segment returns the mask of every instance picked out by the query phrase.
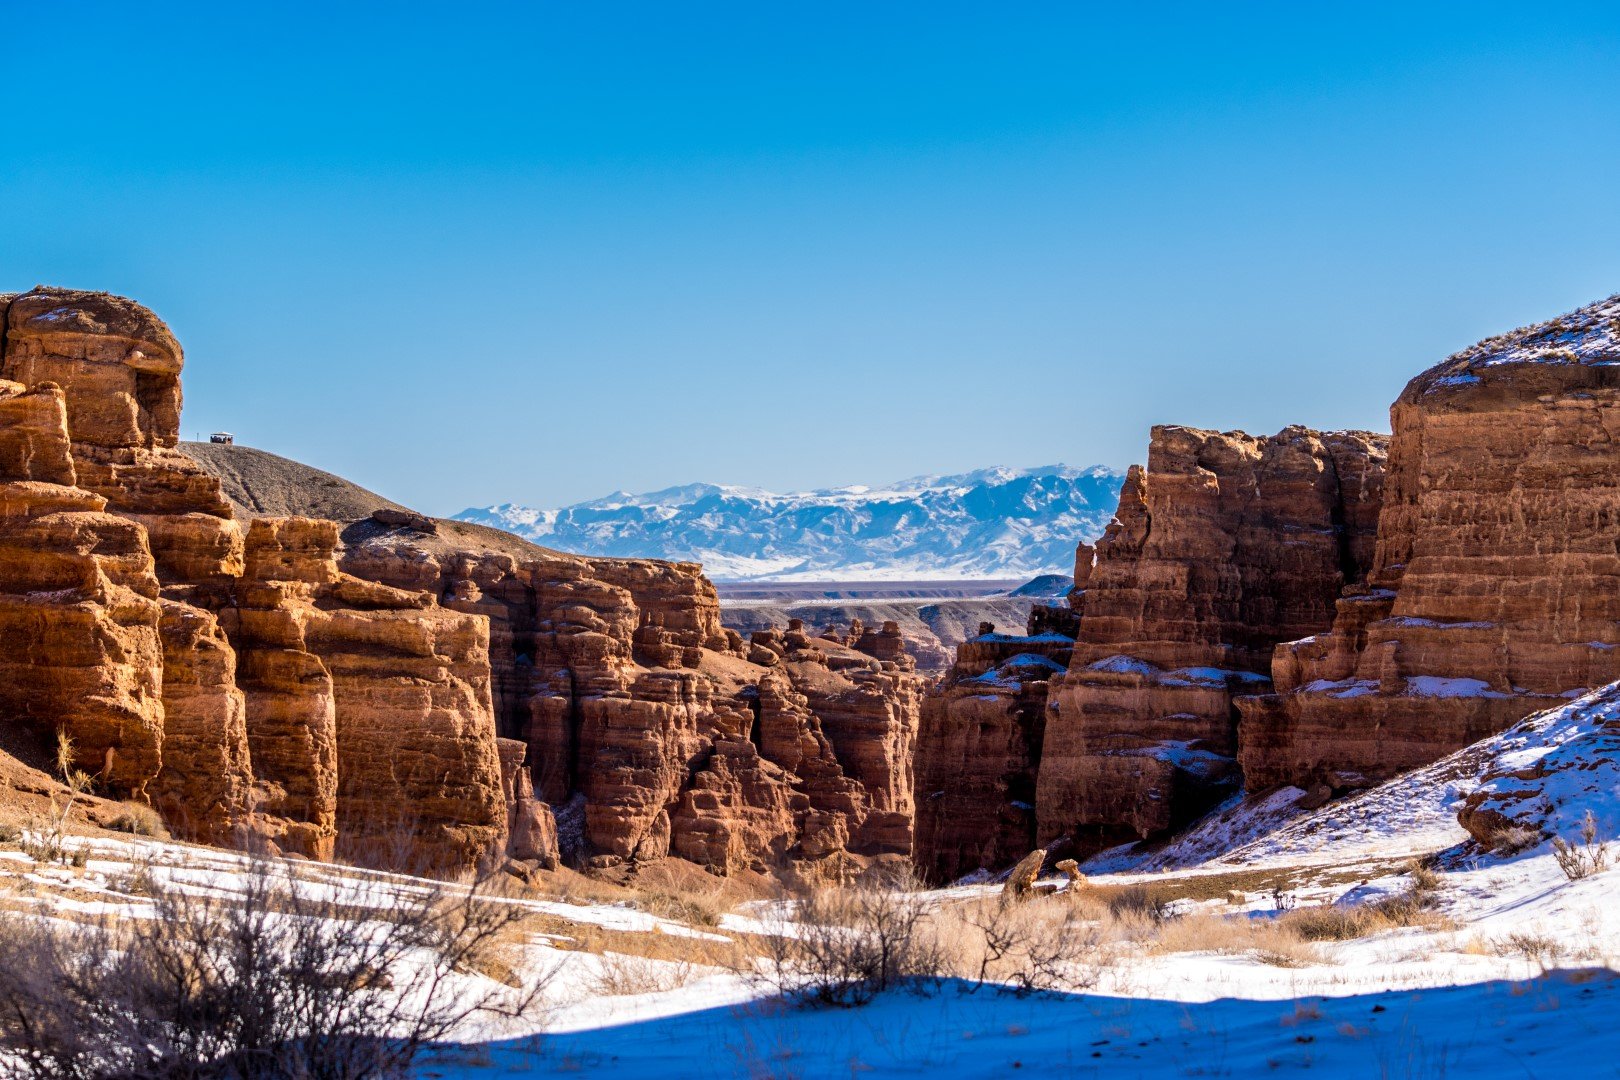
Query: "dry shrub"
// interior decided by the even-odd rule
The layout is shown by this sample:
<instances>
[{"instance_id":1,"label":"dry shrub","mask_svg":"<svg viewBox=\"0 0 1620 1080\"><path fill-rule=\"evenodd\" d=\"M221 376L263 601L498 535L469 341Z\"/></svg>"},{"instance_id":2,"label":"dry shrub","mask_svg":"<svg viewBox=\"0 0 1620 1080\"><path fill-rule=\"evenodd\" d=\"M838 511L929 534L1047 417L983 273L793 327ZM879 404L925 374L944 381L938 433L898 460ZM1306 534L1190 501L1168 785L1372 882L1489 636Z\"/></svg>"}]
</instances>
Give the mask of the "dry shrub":
<instances>
[{"instance_id":1,"label":"dry shrub","mask_svg":"<svg viewBox=\"0 0 1620 1080\"><path fill-rule=\"evenodd\" d=\"M841 1006L863 1005L884 990L903 985L919 988L938 978L944 961L932 916L914 881L897 886L866 880L851 886L810 891L778 905L778 913L768 922L777 922L763 941L764 957L744 973L785 998Z\"/></svg>"},{"instance_id":2,"label":"dry shrub","mask_svg":"<svg viewBox=\"0 0 1620 1080\"><path fill-rule=\"evenodd\" d=\"M1535 847L1541 843L1543 835L1539 830L1519 825L1509 825L1494 830L1489 837L1487 847L1494 853L1504 856L1514 856Z\"/></svg>"},{"instance_id":3,"label":"dry shrub","mask_svg":"<svg viewBox=\"0 0 1620 1080\"><path fill-rule=\"evenodd\" d=\"M688 925L713 927L718 925L727 908L719 902L717 897L654 890L638 895L634 902L637 908L657 916Z\"/></svg>"},{"instance_id":4,"label":"dry shrub","mask_svg":"<svg viewBox=\"0 0 1620 1080\"><path fill-rule=\"evenodd\" d=\"M936 929L942 948L943 970L978 985L997 984L1012 987L1019 995L1037 991L1081 990L1096 987L1103 969L1111 962L1112 953L1100 912L1084 910L1067 896L1053 895L1013 903L990 897L947 908L939 914Z\"/></svg>"},{"instance_id":5,"label":"dry shrub","mask_svg":"<svg viewBox=\"0 0 1620 1080\"><path fill-rule=\"evenodd\" d=\"M1106 904L1109 912L1115 919L1123 921L1140 920L1155 924L1163 921L1170 916L1170 901L1160 888L1144 883L1139 883L1100 893L1100 897Z\"/></svg>"},{"instance_id":6,"label":"dry shrub","mask_svg":"<svg viewBox=\"0 0 1620 1080\"><path fill-rule=\"evenodd\" d=\"M12 948L0 972L0 1044L24 1075L55 1080L97 1080L108 1077L335 1080L404 1076L421 1050L476 1014L525 1012L537 1004L545 977L514 988L457 985L455 974L489 967L521 909L487 900L476 887L363 879L304 878L291 864L256 861L232 880L236 893L192 892L153 882L148 911L69 924L28 914L4 915L0 935Z\"/></svg>"},{"instance_id":7,"label":"dry shrub","mask_svg":"<svg viewBox=\"0 0 1620 1080\"><path fill-rule=\"evenodd\" d=\"M1517 931L1491 941L1492 950L1499 956L1515 956L1525 960L1543 971L1554 961L1563 955L1565 950L1561 942L1547 935L1531 931Z\"/></svg>"},{"instance_id":8,"label":"dry shrub","mask_svg":"<svg viewBox=\"0 0 1620 1080\"><path fill-rule=\"evenodd\" d=\"M648 957L612 952L601 954L597 972L590 985L591 993L600 996L627 996L665 992L686 986L702 973L697 966L686 960L661 960Z\"/></svg>"},{"instance_id":9,"label":"dry shrub","mask_svg":"<svg viewBox=\"0 0 1620 1080\"><path fill-rule=\"evenodd\" d=\"M158 812L150 805L134 802L122 802L117 815L107 823L106 828L139 836L169 840L170 834Z\"/></svg>"},{"instance_id":10,"label":"dry shrub","mask_svg":"<svg viewBox=\"0 0 1620 1080\"><path fill-rule=\"evenodd\" d=\"M1598 828L1594 813L1588 808L1582 820L1579 843L1572 843L1561 837L1553 837L1553 848L1555 859L1568 880L1575 881L1606 870L1609 864L1608 843L1597 841Z\"/></svg>"},{"instance_id":11,"label":"dry shrub","mask_svg":"<svg viewBox=\"0 0 1620 1080\"><path fill-rule=\"evenodd\" d=\"M1196 912L1165 921L1150 944L1155 951L1166 953L1186 953L1199 952L1250 956L1261 962L1280 967L1301 967L1322 962L1323 958L1319 951L1300 936L1295 929L1280 920L1251 918L1244 916L1225 916L1204 912Z\"/></svg>"},{"instance_id":12,"label":"dry shrub","mask_svg":"<svg viewBox=\"0 0 1620 1080\"><path fill-rule=\"evenodd\" d=\"M1411 882L1405 891L1368 903L1350 906L1327 905L1295 909L1284 914L1278 921L1305 941L1336 941L1353 940L1392 929L1440 926L1445 920L1434 911L1442 882L1438 873L1422 862L1412 862L1406 869Z\"/></svg>"}]
</instances>

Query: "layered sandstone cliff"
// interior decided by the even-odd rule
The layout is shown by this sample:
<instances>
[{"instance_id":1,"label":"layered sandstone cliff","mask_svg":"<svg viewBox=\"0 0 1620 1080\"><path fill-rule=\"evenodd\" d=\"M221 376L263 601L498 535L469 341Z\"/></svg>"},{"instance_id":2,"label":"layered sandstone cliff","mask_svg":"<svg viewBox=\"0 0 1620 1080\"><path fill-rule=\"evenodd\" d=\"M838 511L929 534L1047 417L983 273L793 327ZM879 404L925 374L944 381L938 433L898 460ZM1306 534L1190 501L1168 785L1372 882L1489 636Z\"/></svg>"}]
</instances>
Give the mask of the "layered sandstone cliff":
<instances>
[{"instance_id":1,"label":"layered sandstone cliff","mask_svg":"<svg viewBox=\"0 0 1620 1080\"><path fill-rule=\"evenodd\" d=\"M430 532L415 524L372 519L347 529L343 568L355 575L440 596L445 607L488 616L494 707L500 733L528 745L537 795L554 805L583 800L581 836L563 838L595 866L678 856L723 873L817 863L835 854L909 854L912 810L910 763L922 688L896 627L862 632L854 642L807 637L801 628L757 634L749 644L720 626L718 597L696 564L583 558L550 552L477 526L439 521Z\"/></svg>"},{"instance_id":2,"label":"layered sandstone cliff","mask_svg":"<svg viewBox=\"0 0 1620 1080\"><path fill-rule=\"evenodd\" d=\"M1339 591L1368 572L1381 494L1387 440L1366 432L1317 432L1293 426L1269 438L1175 427L1154 428L1147 467L1130 470L1115 519L1096 548L1096 563L1075 603L1080 613L1068 672L1051 680L1036 798L1037 838L1043 845L1066 836L1080 852L1167 832L1189 821L1239 782L1236 697L1267 688L1272 647L1328 627Z\"/></svg>"},{"instance_id":3,"label":"layered sandstone cliff","mask_svg":"<svg viewBox=\"0 0 1620 1080\"><path fill-rule=\"evenodd\" d=\"M1620 299L1612 298L1549 322L1481 342L1413 379L1392 408L1393 436L1373 568L1366 583L1342 595L1331 631L1278 648L1273 666L1276 694L1242 701L1242 764L1251 787L1287 783L1344 789L1363 786L1434 759L1620 675L1620 487L1615 436L1620 419Z\"/></svg>"},{"instance_id":4,"label":"layered sandstone cliff","mask_svg":"<svg viewBox=\"0 0 1620 1080\"><path fill-rule=\"evenodd\" d=\"M896 626L810 640L799 627L744 640L721 626L716 592L696 564L573 558L482 528L424 518L373 496L349 500L298 485L293 462L267 490L226 454L189 456L177 447L182 351L170 331L144 306L103 294L41 289L5 300L0 403L0 612L10 648L2 704L43 740L60 728L74 739L79 761L110 794L152 800L180 834L209 842L271 844L276 850L461 873L502 854L554 866L562 839L583 859L602 864L677 855L723 871L840 864L842 855L909 854L912 816L911 763L922 688ZM583 802L581 835L560 838L548 803ZM276 505L247 507L256 489Z\"/></svg>"},{"instance_id":5,"label":"layered sandstone cliff","mask_svg":"<svg viewBox=\"0 0 1620 1080\"><path fill-rule=\"evenodd\" d=\"M925 879L944 883L977 869L1007 867L1027 855L1036 842L1036 781L1041 765L1047 695L1051 680L1068 669L1074 639L1044 625L1053 619L1036 615L1027 636L996 634L989 624L979 636L960 645L952 669L924 700L916 761L917 808L914 864Z\"/></svg>"},{"instance_id":6,"label":"layered sandstone cliff","mask_svg":"<svg viewBox=\"0 0 1620 1080\"><path fill-rule=\"evenodd\" d=\"M402 593L338 573L335 526L322 522L257 523L248 543L216 479L177 448L182 357L177 341L149 310L123 298L69 290L38 289L5 300L0 393L0 564L0 613L7 642L3 695L8 714L47 738L60 729L73 740L78 763L108 795L152 800L180 835L216 843L264 843L319 858L333 855L458 873L495 857L504 847L508 822L489 694L484 622L439 608L430 595Z\"/></svg>"}]
</instances>

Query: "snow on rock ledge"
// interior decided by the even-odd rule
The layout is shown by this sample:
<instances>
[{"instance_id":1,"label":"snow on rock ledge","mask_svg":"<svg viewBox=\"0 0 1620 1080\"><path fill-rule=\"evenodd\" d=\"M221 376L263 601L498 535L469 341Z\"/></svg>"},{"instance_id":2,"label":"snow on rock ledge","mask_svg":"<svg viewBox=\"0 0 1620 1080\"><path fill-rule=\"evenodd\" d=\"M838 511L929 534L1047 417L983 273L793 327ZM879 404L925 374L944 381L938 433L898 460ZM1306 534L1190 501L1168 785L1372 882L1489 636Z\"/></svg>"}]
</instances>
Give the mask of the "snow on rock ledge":
<instances>
[{"instance_id":1,"label":"snow on rock ledge","mask_svg":"<svg viewBox=\"0 0 1620 1080\"><path fill-rule=\"evenodd\" d=\"M1535 714L1488 742L1493 756L1477 788L1467 798L1458 815L1461 825L1479 842L1492 845L1506 828L1532 829L1545 837L1577 835L1586 811L1592 811L1602 840L1620 835L1620 683L1612 683L1563 707Z\"/></svg>"}]
</instances>

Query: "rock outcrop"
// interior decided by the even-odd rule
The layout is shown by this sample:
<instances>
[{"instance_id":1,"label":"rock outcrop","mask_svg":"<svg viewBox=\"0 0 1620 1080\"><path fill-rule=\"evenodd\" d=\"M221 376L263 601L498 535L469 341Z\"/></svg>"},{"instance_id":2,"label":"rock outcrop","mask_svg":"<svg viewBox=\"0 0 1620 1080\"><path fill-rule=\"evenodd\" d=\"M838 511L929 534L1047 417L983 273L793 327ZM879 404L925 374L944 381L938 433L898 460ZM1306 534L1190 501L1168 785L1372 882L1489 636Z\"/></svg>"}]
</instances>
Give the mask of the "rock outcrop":
<instances>
[{"instance_id":1,"label":"rock outcrop","mask_svg":"<svg viewBox=\"0 0 1620 1080\"><path fill-rule=\"evenodd\" d=\"M495 714L501 735L526 744L538 797L556 806L583 795L583 842L589 858L605 866L675 855L719 871L768 870L844 854L909 854L912 808L910 765L922 689L896 626L863 631L851 641L808 637L801 628L757 633L748 644L720 625L718 597L697 564L578 558L503 539L504 550L477 549L491 538L475 526L443 521L435 535L404 527L350 529L342 567L356 576L439 595L445 607L489 617Z\"/></svg>"},{"instance_id":2,"label":"rock outcrop","mask_svg":"<svg viewBox=\"0 0 1620 1080\"><path fill-rule=\"evenodd\" d=\"M69 444L64 393L54 382L42 382L31 389L13 381L0 381L0 641L0 712L47 740L62 731L73 741L77 763L113 795L143 797L161 762L164 723L159 588L145 532L140 526L106 511L106 499L78 486Z\"/></svg>"},{"instance_id":3,"label":"rock outcrop","mask_svg":"<svg viewBox=\"0 0 1620 1080\"><path fill-rule=\"evenodd\" d=\"M1372 784L1502 730L1522 717L1620 677L1620 479L1615 437L1620 422L1620 299L1610 299L1543 324L1484 341L1414 378L1392 408L1393 435L1374 561L1367 581L1342 595L1331 631L1279 647L1273 665L1275 694L1242 701L1242 765L1251 787L1283 783L1343 790Z\"/></svg>"},{"instance_id":4,"label":"rock outcrop","mask_svg":"<svg viewBox=\"0 0 1620 1080\"><path fill-rule=\"evenodd\" d=\"M1471 748L1468 756L1480 759L1477 783L1457 813L1461 825L1486 848L1525 848L1555 837L1589 855L1586 843L1605 844L1620 836L1620 685L1607 685L1571 703L1527 717L1506 731Z\"/></svg>"},{"instance_id":5,"label":"rock outcrop","mask_svg":"<svg viewBox=\"0 0 1620 1080\"><path fill-rule=\"evenodd\" d=\"M920 875L930 881L947 882L979 868L1000 868L1030 852L1037 833L1035 810L1036 782L1041 765L1047 695L1051 680L1068 669L1074 638L1048 631L1028 636L998 635L990 631L959 645L955 665L924 700L915 766L917 798L914 862ZM1032 623L1048 621L1032 615Z\"/></svg>"},{"instance_id":6,"label":"rock outcrop","mask_svg":"<svg viewBox=\"0 0 1620 1080\"><path fill-rule=\"evenodd\" d=\"M292 852L463 872L501 852L508 823L488 687L487 631L482 620L440 608L430 595L397 591L337 572L337 526L313 521L256 522L248 543L216 478L177 448L182 353L172 334L149 310L126 299L59 288L5 298L0 393L0 625L8 644L0 699L10 715L46 736L59 729L73 739L78 762L108 794L152 801L181 836L216 843L265 843Z\"/></svg>"},{"instance_id":7,"label":"rock outcrop","mask_svg":"<svg viewBox=\"0 0 1620 1080\"><path fill-rule=\"evenodd\" d=\"M1363 432L1317 432L1293 426L1269 438L1175 427L1154 428L1147 467L1129 471L1115 520L1097 545L1094 569L1077 568L1079 620L1069 671L1051 683L1036 797L1037 842L1046 845L1066 836L1081 854L1123 841L1163 834L1190 820L1239 782L1236 696L1266 689L1273 646L1328 628L1340 590L1364 577L1372 558L1386 447L1385 437Z\"/></svg>"},{"instance_id":8,"label":"rock outcrop","mask_svg":"<svg viewBox=\"0 0 1620 1080\"><path fill-rule=\"evenodd\" d=\"M911 844L911 762L922 689L897 625L812 641L799 629L744 640L721 625L717 595L696 564L568 557L477 526L436 521L373 497L300 496L293 462L274 477L275 515L242 506L255 462L225 471L217 454L197 460L177 448L182 352L171 332L144 306L103 294L41 289L5 300L0 400L0 622L10 642L0 703L43 738L62 728L74 739L79 761L112 793L152 800L181 835L210 842L268 844L277 850L458 874L502 856L553 866L559 855L556 819L546 805L584 797L582 856L606 863L679 855L724 872L818 863L847 855L907 855ZM298 516L301 499L329 513L359 508L347 521ZM236 505L210 468L227 476Z\"/></svg>"}]
</instances>

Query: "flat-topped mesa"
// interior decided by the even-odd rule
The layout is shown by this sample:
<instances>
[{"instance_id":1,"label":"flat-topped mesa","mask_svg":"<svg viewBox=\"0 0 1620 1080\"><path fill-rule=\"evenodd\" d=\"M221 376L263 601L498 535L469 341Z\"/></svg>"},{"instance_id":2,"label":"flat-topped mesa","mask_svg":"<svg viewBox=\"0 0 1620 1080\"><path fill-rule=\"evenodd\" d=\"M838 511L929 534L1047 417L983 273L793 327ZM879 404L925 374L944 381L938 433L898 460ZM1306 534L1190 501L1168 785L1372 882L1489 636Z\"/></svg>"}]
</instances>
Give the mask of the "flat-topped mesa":
<instances>
[{"instance_id":1,"label":"flat-topped mesa","mask_svg":"<svg viewBox=\"0 0 1620 1080\"><path fill-rule=\"evenodd\" d=\"M1051 683L1037 796L1038 839L1043 845L1067 836L1081 854L1125 841L1162 834L1191 820L1238 782L1235 696L1266 688L1273 646L1327 628L1342 587L1363 578L1371 564L1387 437L1365 432L1319 432L1291 426L1271 438L1166 426L1153 429L1147 468L1131 468L1115 519L1096 547L1096 561L1079 596L1078 635L1067 674Z\"/></svg>"},{"instance_id":2,"label":"flat-topped mesa","mask_svg":"<svg viewBox=\"0 0 1620 1080\"><path fill-rule=\"evenodd\" d=\"M945 883L976 869L1005 867L1028 855L1036 836L1035 800L1037 777L1041 764L1047 693L1051 680L1066 671L1074 645L1072 637L1048 631L1024 636L996 634L994 626L985 623L980 635L958 645L955 664L924 700L915 762L916 828L913 862L924 879Z\"/></svg>"},{"instance_id":3,"label":"flat-topped mesa","mask_svg":"<svg viewBox=\"0 0 1620 1080\"><path fill-rule=\"evenodd\" d=\"M1620 679L1620 455L1613 436L1620 423L1620 298L1611 298L1556 319L1483 341L1414 378L1391 409L1393 430L1375 563L1366 588L1348 590L1340 600L1332 632L1279 647L1273 662L1276 694L1242 701L1243 767L1251 787L1283 783L1354 789L1436 759L1585 689Z\"/></svg>"}]
</instances>

